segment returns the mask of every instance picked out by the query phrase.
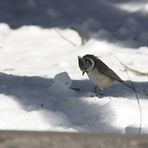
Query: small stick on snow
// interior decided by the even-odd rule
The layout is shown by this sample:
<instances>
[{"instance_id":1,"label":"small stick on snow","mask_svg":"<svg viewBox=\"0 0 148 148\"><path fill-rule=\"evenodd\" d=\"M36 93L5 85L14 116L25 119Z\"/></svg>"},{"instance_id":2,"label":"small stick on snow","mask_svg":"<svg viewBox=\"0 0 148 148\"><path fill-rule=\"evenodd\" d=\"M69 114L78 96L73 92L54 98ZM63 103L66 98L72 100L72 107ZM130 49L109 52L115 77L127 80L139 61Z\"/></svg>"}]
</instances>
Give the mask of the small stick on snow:
<instances>
[{"instance_id":1,"label":"small stick on snow","mask_svg":"<svg viewBox=\"0 0 148 148\"><path fill-rule=\"evenodd\" d=\"M54 28L55 32L63 39L70 43L72 45L76 47L77 45L67 38L62 35L56 28Z\"/></svg>"},{"instance_id":2,"label":"small stick on snow","mask_svg":"<svg viewBox=\"0 0 148 148\"><path fill-rule=\"evenodd\" d=\"M140 135L142 127L142 110L140 102L138 95L138 94L134 85L133 81L132 81L130 76L127 71L128 70L130 69L116 57L114 56L119 63L123 66L124 70L126 73L130 81L133 88L133 90L135 93L135 94L137 101L139 109L140 117L140 121L139 126L138 135Z\"/></svg>"},{"instance_id":3,"label":"small stick on snow","mask_svg":"<svg viewBox=\"0 0 148 148\"><path fill-rule=\"evenodd\" d=\"M148 76L148 75L147 71L146 73L138 71L138 70L133 69L122 63L122 64L126 70L130 71L139 76Z\"/></svg>"}]
</instances>

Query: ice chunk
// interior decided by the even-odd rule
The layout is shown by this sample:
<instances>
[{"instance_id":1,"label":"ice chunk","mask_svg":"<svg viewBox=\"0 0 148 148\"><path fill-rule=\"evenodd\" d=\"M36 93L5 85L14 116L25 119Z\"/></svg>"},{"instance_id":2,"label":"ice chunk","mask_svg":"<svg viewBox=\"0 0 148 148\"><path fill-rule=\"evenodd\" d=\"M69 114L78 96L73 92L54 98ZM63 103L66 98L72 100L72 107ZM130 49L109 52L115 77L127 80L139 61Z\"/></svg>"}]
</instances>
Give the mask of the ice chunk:
<instances>
[{"instance_id":1,"label":"ice chunk","mask_svg":"<svg viewBox=\"0 0 148 148\"><path fill-rule=\"evenodd\" d=\"M54 77L54 83L64 89L64 88L68 88L67 89L71 87L72 83L72 82L67 72L63 72L58 74Z\"/></svg>"},{"instance_id":2,"label":"ice chunk","mask_svg":"<svg viewBox=\"0 0 148 148\"><path fill-rule=\"evenodd\" d=\"M138 134L139 133L139 129L140 127L139 128L134 126L135 125L130 125L125 128L127 134L130 134L128 133L133 134Z\"/></svg>"},{"instance_id":3,"label":"ice chunk","mask_svg":"<svg viewBox=\"0 0 148 148\"><path fill-rule=\"evenodd\" d=\"M63 72L58 74L54 77L54 82L52 86L50 87L50 91L53 95L61 98L65 98L66 97L75 95L76 92L74 90L70 89L70 88L72 84L72 82L67 72Z\"/></svg>"}]
</instances>

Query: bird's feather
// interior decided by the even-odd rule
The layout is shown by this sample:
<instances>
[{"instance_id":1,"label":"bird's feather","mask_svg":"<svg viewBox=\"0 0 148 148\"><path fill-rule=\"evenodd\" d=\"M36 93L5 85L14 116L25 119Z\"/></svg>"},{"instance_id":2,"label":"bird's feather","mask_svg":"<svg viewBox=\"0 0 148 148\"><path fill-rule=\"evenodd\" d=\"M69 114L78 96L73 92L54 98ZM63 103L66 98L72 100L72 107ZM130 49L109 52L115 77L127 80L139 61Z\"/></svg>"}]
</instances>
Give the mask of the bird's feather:
<instances>
[{"instance_id":1,"label":"bird's feather","mask_svg":"<svg viewBox=\"0 0 148 148\"><path fill-rule=\"evenodd\" d=\"M99 72L107 76L113 80L123 83L123 84L132 89L133 89L133 87L124 82L116 73L112 70L103 62L97 57L93 55L85 55L91 57L95 62L95 67L97 68L98 72Z\"/></svg>"},{"instance_id":2,"label":"bird's feather","mask_svg":"<svg viewBox=\"0 0 148 148\"><path fill-rule=\"evenodd\" d=\"M95 67L97 68L98 72L99 72L111 78L112 79L116 80L121 82L122 81L120 77L112 70L103 62L97 57L93 55L89 55L89 57L91 57L95 62Z\"/></svg>"},{"instance_id":3,"label":"bird's feather","mask_svg":"<svg viewBox=\"0 0 148 148\"><path fill-rule=\"evenodd\" d=\"M112 70L104 63L99 59L98 58L94 56L94 57L96 60L96 66L98 71L103 74L111 78L112 79L113 79L122 83L128 87L132 89L133 89L133 87L124 82L116 73Z\"/></svg>"},{"instance_id":4,"label":"bird's feather","mask_svg":"<svg viewBox=\"0 0 148 148\"><path fill-rule=\"evenodd\" d=\"M96 59L96 66L98 71L103 74L109 77L118 81L122 81L120 77L112 70L104 63L99 59Z\"/></svg>"}]
</instances>

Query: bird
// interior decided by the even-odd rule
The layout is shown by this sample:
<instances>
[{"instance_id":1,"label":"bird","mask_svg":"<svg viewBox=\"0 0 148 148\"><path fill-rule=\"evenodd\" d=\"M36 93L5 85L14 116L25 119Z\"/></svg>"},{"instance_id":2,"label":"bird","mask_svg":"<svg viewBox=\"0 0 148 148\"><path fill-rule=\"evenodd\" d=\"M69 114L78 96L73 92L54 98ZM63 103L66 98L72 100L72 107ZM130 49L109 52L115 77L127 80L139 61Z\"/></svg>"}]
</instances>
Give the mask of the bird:
<instances>
[{"instance_id":1,"label":"bird","mask_svg":"<svg viewBox=\"0 0 148 148\"><path fill-rule=\"evenodd\" d=\"M82 57L78 56L78 63L79 67L82 72L82 74L83 76L86 72L91 82L96 86L95 88L96 91L96 87L100 90L102 93L105 88L110 86L119 82L125 85L125 86L130 88L133 89L133 87L129 85L124 81L111 69L103 62L96 56L95 55L87 54Z\"/></svg>"}]
</instances>

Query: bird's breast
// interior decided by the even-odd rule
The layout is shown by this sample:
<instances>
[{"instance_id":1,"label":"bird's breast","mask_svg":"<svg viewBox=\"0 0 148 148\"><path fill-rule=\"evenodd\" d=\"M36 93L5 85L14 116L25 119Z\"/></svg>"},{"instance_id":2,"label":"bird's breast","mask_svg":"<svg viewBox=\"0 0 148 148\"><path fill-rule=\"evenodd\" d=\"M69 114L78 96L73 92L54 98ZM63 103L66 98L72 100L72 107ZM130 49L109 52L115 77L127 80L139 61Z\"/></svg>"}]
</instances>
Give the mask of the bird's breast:
<instances>
[{"instance_id":1,"label":"bird's breast","mask_svg":"<svg viewBox=\"0 0 148 148\"><path fill-rule=\"evenodd\" d=\"M99 70L95 69L91 71L87 73L87 74L89 78L92 82L93 83L99 87L99 88L103 90L104 88L109 86L113 84L114 82L114 81L105 75L97 71Z\"/></svg>"}]
</instances>

